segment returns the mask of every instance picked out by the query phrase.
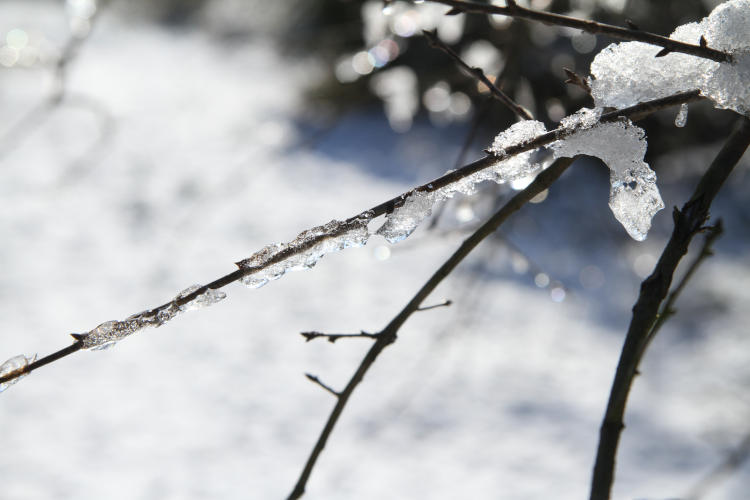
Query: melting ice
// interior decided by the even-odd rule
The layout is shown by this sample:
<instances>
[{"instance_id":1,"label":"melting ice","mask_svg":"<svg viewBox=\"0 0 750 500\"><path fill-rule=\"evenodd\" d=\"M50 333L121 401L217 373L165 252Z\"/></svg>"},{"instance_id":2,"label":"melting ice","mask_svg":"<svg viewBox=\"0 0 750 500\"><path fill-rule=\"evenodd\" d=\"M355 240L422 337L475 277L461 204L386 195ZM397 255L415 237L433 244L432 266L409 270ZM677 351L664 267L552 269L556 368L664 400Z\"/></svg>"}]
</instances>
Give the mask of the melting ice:
<instances>
[{"instance_id":1,"label":"melting ice","mask_svg":"<svg viewBox=\"0 0 750 500\"><path fill-rule=\"evenodd\" d=\"M106 321L85 334L74 334L74 338L82 342L84 349L101 350L110 348L122 339L146 327L152 326L157 327L161 326L175 317L181 312L206 307L222 300L226 297L225 293L219 290L208 289L185 304L178 304L181 300L202 287L196 284L189 287L182 291L167 305L155 311L146 311L133 315L122 321Z\"/></svg>"},{"instance_id":2,"label":"melting ice","mask_svg":"<svg viewBox=\"0 0 750 500\"><path fill-rule=\"evenodd\" d=\"M577 131L563 140L557 141L551 145L556 157L571 157L581 154L598 157L611 169L610 180L611 184L609 206L616 218L624 227L633 239L640 241L645 239L655 213L664 208L656 183L656 175L644 161L647 146L644 131L627 120L617 122L601 123L591 128Z\"/></svg>"},{"instance_id":3,"label":"melting ice","mask_svg":"<svg viewBox=\"0 0 750 500\"><path fill-rule=\"evenodd\" d=\"M688 103L683 103L680 107L675 119L675 126L681 128L685 126L687 121L688 113Z\"/></svg>"},{"instance_id":4,"label":"melting ice","mask_svg":"<svg viewBox=\"0 0 750 500\"><path fill-rule=\"evenodd\" d=\"M413 191L405 200L404 204L388 215L385 222L376 232L392 243L396 243L408 237L424 219L430 215L434 204L451 198L457 193L471 196L476 190L477 184L490 179L500 184L529 177L541 169L541 165L531 161L534 151L528 151L499 161L495 164L434 191L428 192ZM504 155L507 148L527 142L546 132L545 124L532 120L527 120L516 123L498 135L494 140L490 150L496 156L500 157Z\"/></svg>"},{"instance_id":5,"label":"melting ice","mask_svg":"<svg viewBox=\"0 0 750 500\"><path fill-rule=\"evenodd\" d=\"M250 288L257 288L265 285L268 281L278 279L287 272L312 268L324 255L351 247L359 247L365 245L370 235L367 225L373 216L366 213L353 220L347 221L341 221L333 220L327 224L304 231L289 243L275 243L265 247L248 258L237 263L239 268L248 271L240 280Z\"/></svg>"},{"instance_id":6,"label":"melting ice","mask_svg":"<svg viewBox=\"0 0 750 500\"><path fill-rule=\"evenodd\" d=\"M11 358L4 362L0 367L0 377L13 374L19 372L31 363L33 363L36 359L36 354L30 357L27 357L23 355L18 355ZM26 375L24 374L0 384L0 392L4 391L9 387L17 382Z\"/></svg>"},{"instance_id":7,"label":"melting ice","mask_svg":"<svg viewBox=\"0 0 750 500\"><path fill-rule=\"evenodd\" d=\"M591 65L592 78L589 82L596 105L601 107L610 106L619 108L689 90L700 89L701 94L712 100L718 108L731 109L745 115L750 115L750 0L732 0L717 6L708 17L696 23L688 23L677 28L670 37L677 40L697 45L703 36L709 47L730 53L733 58L733 62L719 63L703 58L680 53L670 53L663 57L654 57L662 48L638 42L627 42L609 45L597 55Z\"/></svg>"}]
</instances>

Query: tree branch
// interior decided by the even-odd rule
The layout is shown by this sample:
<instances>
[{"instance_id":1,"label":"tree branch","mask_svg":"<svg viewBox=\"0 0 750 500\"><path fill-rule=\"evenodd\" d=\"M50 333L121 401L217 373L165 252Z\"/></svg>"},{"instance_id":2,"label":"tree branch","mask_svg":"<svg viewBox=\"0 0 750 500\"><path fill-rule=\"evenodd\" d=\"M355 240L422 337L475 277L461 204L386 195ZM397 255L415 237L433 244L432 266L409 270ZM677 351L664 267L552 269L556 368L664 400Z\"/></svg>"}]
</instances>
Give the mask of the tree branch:
<instances>
[{"instance_id":1,"label":"tree branch","mask_svg":"<svg viewBox=\"0 0 750 500\"><path fill-rule=\"evenodd\" d=\"M750 119L742 118L739 127L733 132L700 181L689 201L685 203L681 211L675 208L673 216L675 228L652 274L642 283L639 297L633 308L633 315L621 353L604 418L600 430L600 437L593 474L590 496L591 500L609 500L614 477L615 459L620 436L624 427L623 418L629 393L652 328L656 320L660 305L667 295L674 272L680 260L686 253L693 236L700 231L708 218L710 205L724 182L744 153L750 142Z\"/></svg>"},{"instance_id":2,"label":"tree branch","mask_svg":"<svg viewBox=\"0 0 750 500\"><path fill-rule=\"evenodd\" d=\"M440 267L407 304L390 322L386 327L377 334L377 339L365 356L339 397L303 469L293 490L288 497L289 500L298 499L304 494L306 485L318 458L322 452L349 398L382 351L396 340L399 329L413 313L419 310L422 302L482 240L494 232L510 215L519 210L522 206L556 181L559 177L572 163L574 159L560 158L554 162L552 166L540 173L531 184L517 194L466 240L462 244L446 262Z\"/></svg>"},{"instance_id":3,"label":"tree branch","mask_svg":"<svg viewBox=\"0 0 750 500\"><path fill-rule=\"evenodd\" d=\"M514 2L509 1L507 7L457 0L429 0L430 2L443 4L453 7L453 10L466 13L497 14L539 22L550 25L556 25L574 28L593 34L603 34L615 38L646 43L665 48L660 55L665 55L670 52L679 52L719 62L731 62L732 58L730 54L703 45L704 39L698 41L699 45L694 45L679 41L663 36L630 28L627 28L540 11L525 8L518 5Z\"/></svg>"},{"instance_id":4,"label":"tree branch","mask_svg":"<svg viewBox=\"0 0 750 500\"><path fill-rule=\"evenodd\" d=\"M560 127L537 137L530 141L508 147L503 155L497 156L490 154L461 168L450 172L432 181L422 185L347 219L345 223L352 223L365 216L375 217L387 214L404 204L410 195L416 192L432 192L462 179L520 153L536 149L573 134L577 130ZM187 304L211 290L218 290L229 284L239 280L244 276L260 271L309 249L332 234L326 234L319 237L306 240L304 244L288 247L269 258L262 265L241 268L196 289L192 292L178 297L155 308L139 313L144 322L157 318L159 314ZM702 99L697 89L642 103L630 107L603 114L599 120L603 123L615 121L624 116L636 121L658 110ZM25 366L23 370L0 377L1 383L31 372L51 362L69 355L83 348L81 335L77 335L75 343Z\"/></svg>"}]
</instances>

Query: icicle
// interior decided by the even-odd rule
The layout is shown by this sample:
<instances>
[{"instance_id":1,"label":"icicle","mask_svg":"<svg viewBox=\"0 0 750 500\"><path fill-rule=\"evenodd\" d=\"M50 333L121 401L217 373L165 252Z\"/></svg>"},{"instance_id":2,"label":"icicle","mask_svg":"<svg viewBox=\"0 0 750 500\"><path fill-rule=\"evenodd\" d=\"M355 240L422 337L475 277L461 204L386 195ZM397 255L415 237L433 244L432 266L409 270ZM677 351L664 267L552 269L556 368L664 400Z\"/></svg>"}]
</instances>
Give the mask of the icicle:
<instances>
[{"instance_id":1,"label":"icicle","mask_svg":"<svg viewBox=\"0 0 750 500\"><path fill-rule=\"evenodd\" d=\"M675 126L681 128L685 126L687 121L688 113L688 103L683 103L680 107L675 119Z\"/></svg>"},{"instance_id":2,"label":"icicle","mask_svg":"<svg viewBox=\"0 0 750 500\"><path fill-rule=\"evenodd\" d=\"M601 159L611 169L610 180L611 185L609 206L616 218L634 239L640 241L644 240L651 225L651 220L655 213L664 208L656 183L656 175L644 160L647 145L643 131L628 120L609 123L601 123L591 128L576 132L562 140L556 142L551 145L556 157L573 157L580 154L595 156Z\"/></svg>"},{"instance_id":3,"label":"icicle","mask_svg":"<svg viewBox=\"0 0 750 500\"><path fill-rule=\"evenodd\" d=\"M20 372L22 370L30 364L36 361L37 355L35 354L29 358L23 355L18 355L11 358L4 362L0 367L0 377ZM6 390L7 388L16 383L28 374L23 374L0 384L0 393Z\"/></svg>"}]
</instances>

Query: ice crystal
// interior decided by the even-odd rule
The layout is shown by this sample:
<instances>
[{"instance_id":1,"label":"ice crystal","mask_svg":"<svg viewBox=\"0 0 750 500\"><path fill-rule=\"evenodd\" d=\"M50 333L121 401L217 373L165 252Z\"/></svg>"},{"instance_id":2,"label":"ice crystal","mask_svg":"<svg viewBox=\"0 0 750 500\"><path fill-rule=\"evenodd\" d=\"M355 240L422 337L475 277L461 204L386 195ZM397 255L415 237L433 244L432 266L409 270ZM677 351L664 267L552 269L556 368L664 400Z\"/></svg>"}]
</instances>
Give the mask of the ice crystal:
<instances>
[{"instance_id":1,"label":"ice crystal","mask_svg":"<svg viewBox=\"0 0 750 500\"><path fill-rule=\"evenodd\" d=\"M187 303L177 306L182 312L207 307L216 303L226 298L226 293L220 290L208 289L206 291L200 294ZM187 288L178 294L174 301L176 305L176 302L188 296L202 287L200 284L196 284Z\"/></svg>"},{"instance_id":2,"label":"ice crystal","mask_svg":"<svg viewBox=\"0 0 750 500\"><path fill-rule=\"evenodd\" d=\"M675 126L681 128L685 126L687 121L688 113L688 107L687 103L683 103L680 107L678 113L675 118Z\"/></svg>"},{"instance_id":3,"label":"ice crystal","mask_svg":"<svg viewBox=\"0 0 750 500\"><path fill-rule=\"evenodd\" d=\"M367 225L372 218L370 214L365 214L353 220L345 221L333 220L326 224L302 232L292 241L288 243L275 243L265 247L248 258L237 263L239 268L248 272L240 280L250 288L257 288L264 285L269 281L279 279L287 272L312 268L324 255L351 247L359 247L365 245L370 235Z\"/></svg>"},{"instance_id":4,"label":"ice crystal","mask_svg":"<svg viewBox=\"0 0 750 500\"><path fill-rule=\"evenodd\" d=\"M77 337L82 341L82 345L83 349L100 350L108 349L113 346L121 339L132 334L148 325L138 317L134 316L124 321L107 321L99 325L87 333Z\"/></svg>"},{"instance_id":5,"label":"ice crystal","mask_svg":"<svg viewBox=\"0 0 750 500\"><path fill-rule=\"evenodd\" d=\"M11 358L4 362L0 367L0 377L13 374L18 373L35 361L37 356L36 354L30 357L22 355L18 355ZM5 382L0 383L0 393L4 391L9 387L17 382L27 374L23 374L16 377Z\"/></svg>"},{"instance_id":6,"label":"ice crystal","mask_svg":"<svg viewBox=\"0 0 750 500\"><path fill-rule=\"evenodd\" d=\"M643 160L647 148L644 131L627 120L616 122L602 123L590 128L575 132L563 140L557 141L551 145L556 157L573 157L580 154L598 157L611 169L610 180L611 184L609 206L617 220L622 224L633 239L640 241L644 240L651 225L651 220L655 213L664 208L656 183L656 175Z\"/></svg>"},{"instance_id":7,"label":"ice crystal","mask_svg":"<svg viewBox=\"0 0 750 500\"><path fill-rule=\"evenodd\" d=\"M597 55L591 65L591 73L593 78L590 82L596 105L601 107L610 106L619 108L689 90L699 89L703 95L711 99L717 108L730 109L750 116L750 19L750 0L732 0L717 6L710 15L697 23L688 23L677 28L670 37L677 40L697 45L703 36L708 47L727 52L732 56L732 61L723 63L685 54L673 52L661 57L654 57L663 49L659 47L638 42L627 42L609 45Z\"/></svg>"},{"instance_id":8,"label":"ice crystal","mask_svg":"<svg viewBox=\"0 0 750 500\"><path fill-rule=\"evenodd\" d=\"M424 219L430 215L434 204L440 199L442 201L441 195L446 193L441 190L429 192L420 192L416 191L409 195L402 206L396 209L386 217L386 222L377 230L377 234L383 236L389 243L394 244L403 240L409 236Z\"/></svg>"}]
</instances>

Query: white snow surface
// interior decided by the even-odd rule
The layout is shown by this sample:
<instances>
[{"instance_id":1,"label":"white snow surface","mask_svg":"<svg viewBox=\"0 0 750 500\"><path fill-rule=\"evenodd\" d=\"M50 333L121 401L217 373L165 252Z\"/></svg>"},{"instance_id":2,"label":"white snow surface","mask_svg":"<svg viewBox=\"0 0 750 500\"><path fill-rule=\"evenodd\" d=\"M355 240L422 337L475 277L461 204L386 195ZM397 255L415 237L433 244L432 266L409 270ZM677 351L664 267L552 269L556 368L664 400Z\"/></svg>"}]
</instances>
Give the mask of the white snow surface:
<instances>
[{"instance_id":1,"label":"white snow surface","mask_svg":"<svg viewBox=\"0 0 750 500\"><path fill-rule=\"evenodd\" d=\"M745 115L750 115L750 0L731 0L716 7L709 16L700 21L679 26L669 37L676 40L696 44L704 37L709 47L730 53L734 60L730 62L722 63L681 53L673 53L657 58L660 47L639 42L626 42L609 45L596 56L590 67L592 94L597 106L622 108L648 100L664 97L678 92L700 89L701 93L713 101L716 107L733 110Z\"/></svg>"},{"instance_id":2,"label":"white snow surface","mask_svg":"<svg viewBox=\"0 0 750 500\"><path fill-rule=\"evenodd\" d=\"M284 60L262 37L230 47L195 29L173 30L119 20L107 11L68 70L70 98L0 154L0 319L0 359L37 350L41 356L70 344L69 332L87 332L96 324L167 302L187 283L208 282L235 269L232 263L269 244L332 219L341 220L411 188L413 179L388 177L365 167L367 158L384 167L406 161L424 181L449 168L461 145L420 122L407 135L389 135L387 122L381 115L357 115L335 130L321 150L299 149L293 118L310 65ZM659 254L671 226L668 213L657 214L649 240L637 245L609 232L610 218L586 203L595 189L585 167L574 166L551 192L546 202L523 209L504 229L507 239L522 249L486 243L427 300L454 299L454 305L416 314L377 361L349 402L310 480L305 498L333 500L496 498L577 500L586 497L601 417L639 281L631 266ZM38 370L0 395L0 471L2 500L149 500L283 498L289 493L335 401L303 376L308 372L341 389L370 345L368 340L305 343L297 333L313 329L330 332L377 331L395 315L460 242L464 235L418 232L380 261L375 243L327 256L308 273L292 273L275 285L252 291L238 284L226 287L227 299L128 337L107 351L80 352ZM629 400L613 498L675 498L719 463L747 432L749 366L750 274L741 216L732 219L722 245L678 303L679 312L658 337L643 364ZM3 69L0 88L4 133L47 95L51 81L38 69ZM0 28L38 28L62 43L66 28L58 2L0 2ZM748 464L711 490L709 500L743 498L750 476ZM673 158L679 174L704 169L719 145ZM748 193L748 176L739 176L725 188L715 214L732 215L722 204ZM550 289L533 286L538 266L565 287L565 301L550 301ZM330 154L331 143L345 147L360 137L348 159ZM661 187L668 204L682 204L685 193Z\"/></svg>"}]
</instances>

